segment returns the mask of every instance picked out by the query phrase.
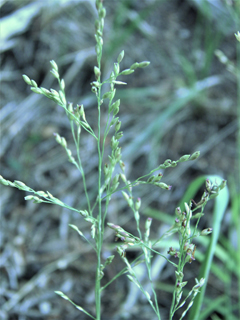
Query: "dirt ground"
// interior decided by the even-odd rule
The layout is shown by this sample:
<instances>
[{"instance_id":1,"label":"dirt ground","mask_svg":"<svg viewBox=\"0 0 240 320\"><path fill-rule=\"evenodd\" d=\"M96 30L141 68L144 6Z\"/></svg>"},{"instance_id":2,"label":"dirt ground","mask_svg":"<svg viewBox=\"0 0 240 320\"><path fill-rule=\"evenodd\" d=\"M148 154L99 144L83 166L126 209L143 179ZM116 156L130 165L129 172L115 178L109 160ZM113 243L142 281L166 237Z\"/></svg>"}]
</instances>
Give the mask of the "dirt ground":
<instances>
[{"instance_id":1,"label":"dirt ground","mask_svg":"<svg viewBox=\"0 0 240 320\"><path fill-rule=\"evenodd\" d=\"M169 193L152 187L137 187L133 195L142 199L141 226L145 223L147 210L152 209L167 213L172 217L189 184L200 175L217 175L229 181L232 186L239 187L239 176L237 154L238 105L237 96L237 75L233 65L237 64L236 41L234 33L240 30L236 1L146 0L104 0L107 13L105 21L103 67L103 78L109 75L120 52L124 49L125 55L121 68L127 68L137 61L151 60L150 66L122 79L129 86L119 88L117 95L121 100L120 118L124 135L120 140L127 176L133 181L169 158L176 161L180 156L200 150L202 156L196 161L188 162L164 172L164 182L173 186ZM10 181L19 180L36 190L47 190L71 206L86 209L86 202L79 172L68 161L65 153L52 136L56 132L67 139L70 150L74 150L70 127L63 110L52 102L32 92L22 79L22 74L26 74L44 88L57 88L57 83L49 72L51 68L49 61L53 59L58 63L60 73L66 84L66 93L69 101L84 105L86 116L93 129L97 131L97 117L96 100L89 83L94 80L93 68L96 63L94 29L96 10L93 1L73 0L1 0L1 7L1 165L0 174ZM75 224L90 238L90 227L78 214L62 208L45 204L35 204L23 199L27 194L12 188L1 186L1 245L0 270L1 274L0 319L19 320L90 319L56 294L55 290L63 291L75 302L94 314L94 298L95 256L93 251L67 224ZM157 318L151 308L141 295L135 291L124 275L107 288L103 295L103 320L144 320ZM81 143L81 154L91 200L96 196L97 167L98 161L95 142L86 132L82 132ZM173 268L154 257L160 269L157 282L159 305L163 319L168 319L168 313L171 303L171 288L167 286L175 284ZM135 234L134 219L120 193L112 197L108 221L118 224ZM113 233L109 229L106 235L103 258L111 254L116 254L113 264L107 268L103 282L109 281L124 266L116 252ZM222 295L222 282L212 274L206 293L208 299L216 299ZM201 262L195 261L186 272L190 288L198 274ZM159 220L154 220L151 236L156 239L168 226ZM222 235L228 235L231 212L231 201L223 220ZM201 223L202 228L211 226L211 210L213 204L209 203L208 212ZM216 309L204 319L227 319ZM215 50L221 50L229 60L226 64L221 63L215 54ZM231 298L236 303L237 295L237 284L233 282ZM107 116L107 110L103 105L102 118L103 126ZM130 260L138 255L134 250L127 253ZM141 269L141 276L144 284L146 270ZM202 189L196 196L196 201L201 198ZM161 248L166 255L167 249Z\"/></svg>"}]
</instances>

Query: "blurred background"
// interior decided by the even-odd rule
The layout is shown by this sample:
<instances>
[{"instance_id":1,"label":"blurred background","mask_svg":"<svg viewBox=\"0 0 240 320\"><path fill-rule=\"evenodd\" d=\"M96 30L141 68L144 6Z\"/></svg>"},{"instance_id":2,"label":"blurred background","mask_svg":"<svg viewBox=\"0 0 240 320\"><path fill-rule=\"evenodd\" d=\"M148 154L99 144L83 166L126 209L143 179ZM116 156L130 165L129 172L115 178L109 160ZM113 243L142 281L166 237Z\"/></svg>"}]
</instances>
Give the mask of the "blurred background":
<instances>
[{"instance_id":1,"label":"blurred background","mask_svg":"<svg viewBox=\"0 0 240 320\"><path fill-rule=\"evenodd\" d=\"M196 161L183 163L164 172L163 182L172 185L172 191L160 191L154 187L136 187L133 196L142 198L141 224L143 228L147 216L153 217L151 238L156 239L174 222L174 211L183 198L190 183L201 175L216 175L228 180L230 199L223 220L218 250L208 282L201 319L239 319L239 239L240 235L239 216L239 145L238 134L240 90L239 46L234 35L240 28L240 2L231 0L120 0L104 0L107 12L104 35L103 79L109 76L120 52L124 49L125 56L121 64L121 70L128 68L135 62L151 61L150 66L120 79L127 82L128 86L118 87L116 98L121 98L120 118L124 135L120 140L127 177L132 181L145 174L167 159L177 160L180 156L200 150L202 156ZM75 153L69 124L63 110L51 101L32 92L21 77L26 74L41 86L58 90L57 82L49 72L51 68L49 61L53 59L57 62L61 77L65 79L67 100L75 104L83 104L88 121L96 133L97 127L96 97L91 91L90 82L94 80L93 68L96 64L95 50L94 25L97 14L93 0L1 0L0 40L1 60L1 154L1 175L10 181L19 180L36 190L47 190L69 205L81 209L86 209L86 202L79 172L67 160L66 153L56 142L53 136L55 131L66 138L69 148ZM68 302L55 295L54 290L62 291L78 304L94 314L95 255L88 245L67 224L75 224L90 238L90 227L78 214L55 206L25 202L23 191L1 186L1 251L0 266L1 278L0 319L22 320L35 319L89 319ZM129 283L126 276L122 276L108 287L103 294L103 320L137 319L143 320L156 318L146 300ZM174 281L174 269L162 260L154 257L156 285L163 319L168 319ZM81 134L81 154L91 200L96 198L97 167L98 161L95 141L85 132ZM116 193L112 198L108 221L119 225L135 235L134 219L120 193ZM107 282L125 266L114 250L114 234L107 229L103 258L116 253L115 261L106 270L103 282ZM197 249L196 261L189 265L185 273L191 289L204 257L207 242L199 242ZM211 227L213 202L207 206L200 228ZM170 243L163 243L158 249L166 255ZM139 253L135 250L127 253L130 262ZM103 104L102 125L107 118L107 109ZM145 270L140 268L139 275L145 284ZM194 199L199 201L204 190L204 185Z\"/></svg>"}]
</instances>

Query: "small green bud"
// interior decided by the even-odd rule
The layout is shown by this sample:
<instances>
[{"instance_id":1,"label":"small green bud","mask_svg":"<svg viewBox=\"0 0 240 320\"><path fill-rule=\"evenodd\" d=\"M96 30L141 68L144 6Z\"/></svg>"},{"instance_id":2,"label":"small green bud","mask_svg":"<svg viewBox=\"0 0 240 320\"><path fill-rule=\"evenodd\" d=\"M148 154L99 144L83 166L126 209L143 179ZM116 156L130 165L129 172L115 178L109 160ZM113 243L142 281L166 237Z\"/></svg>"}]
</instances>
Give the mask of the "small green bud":
<instances>
[{"instance_id":1,"label":"small green bud","mask_svg":"<svg viewBox=\"0 0 240 320\"><path fill-rule=\"evenodd\" d=\"M119 161L120 160L119 157L121 157L121 148L119 147L117 147L114 154L117 161L118 160Z\"/></svg>"},{"instance_id":2,"label":"small green bud","mask_svg":"<svg viewBox=\"0 0 240 320\"><path fill-rule=\"evenodd\" d=\"M87 210L82 211L84 210L80 210L79 213L84 217L88 217L89 215Z\"/></svg>"},{"instance_id":3,"label":"small green bud","mask_svg":"<svg viewBox=\"0 0 240 320\"><path fill-rule=\"evenodd\" d=\"M127 69L123 70L120 74L121 75L128 75L134 72L134 70L132 69Z\"/></svg>"},{"instance_id":4,"label":"small green bud","mask_svg":"<svg viewBox=\"0 0 240 320\"><path fill-rule=\"evenodd\" d=\"M37 197L35 197L34 202L34 203L38 203L36 204L44 202L43 200Z\"/></svg>"},{"instance_id":5,"label":"small green bud","mask_svg":"<svg viewBox=\"0 0 240 320\"><path fill-rule=\"evenodd\" d=\"M119 174L116 174L113 179L112 182L112 184L116 184L119 180Z\"/></svg>"},{"instance_id":6,"label":"small green bud","mask_svg":"<svg viewBox=\"0 0 240 320\"><path fill-rule=\"evenodd\" d=\"M75 157L70 156L68 160L69 160L70 163L76 164L76 162L74 158Z\"/></svg>"},{"instance_id":7,"label":"small green bud","mask_svg":"<svg viewBox=\"0 0 240 320\"><path fill-rule=\"evenodd\" d=\"M177 162L176 161L172 161L171 166L172 167L176 167L177 166Z\"/></svg>"},{"instance_id":8,"label":"small green bud","mask_svg":"<svg viewBox=\"0 0 240 320\"><path fill-rule=\"evenodd\" d=\"M101 48L98 43L97 45L96 43L95 50L95 51L98 57L101 53Z\"/></svg>"},{"instance_id":9,"label":"small green bud","mask_svg":"<svg viewBox=\"0 0 240 320\"><path fill-rule=\"evenodd\" d=\"M91 90L93 93L97 93L97 88L96 87L92 87Z\"/></svg>"},{"instance_id":10,"label":"small green bud","mask_svg":"<svg viewBox=\"0 0 240 320\"><path fill-rule=\"evenodd\" d=\"M200 155L200 151L198 151L194 152L190 157L189 160L196 160Z\"/></svg>"},{"instance_id":11,"label":"small green bud","mask_svg":"<svg viewBox=\"0 0 240 320\"><path fill-rule=\"evenodd\" d=\"M110 163L111 167L112 167L116 165L116 161L115 161L114 157L113 157L109 155L108 156Z\"/></svg>"},{"instance_id":12,"label":"small green bud","mask_svg":"<svg viewBox=\"0 0 240 320\"><path fill-rule=\"evenodd\" d=\"M22 75L22 76L24 80L28 85L32 85L32 83L30 79L27 75Z\"/></svg>"},{"instance_id":13,"label":"small green bud","mask_svg":"<svg viewBox=\"0 0 240 320\"><path fill-rule=\"evenodd\" d=\"M34 200L35 196L31 195L29 195L23 198L27 201L32 200Z\"/></svg>"},{"instance_id":14,"label":"small green bud","mask_svg":"<svg viewBox=\"0 0 240 320\"><path fill-rule=\"evenodd\" d=\"M183 274L181 271L177 272L179 271L175 271L175 273L176 279L182 281L184 275Z\"/></svg>"},{"instance_id":15,"label":"small green bud","mask_svg":"<svg viewBox=\"0 0 240 320\"><path fill-rule=\"evenodd\" d=\"M126 176L122 173L120 173L120 177L124 183L128 183L127 182Z\"/></svg>"},{"instance_id":16,"label":"small green bud","mask_svg":"<svg viewBox=\"0 0 240 320\"><path fill-rule=\"evenodd\" d=\"M61 137L61 144L65 149L67 147L67 143L65 138L63 137Z\"/></svg>"},{"instance_id":17,"label":"small green bud","mask_svg":"<svg viewBox=\"0 0 240 320\"><path fill-rule=\"evenodd\" d=\"M48 90L42 87L40 88L43 94L48 97L51 96L51 92Z\"/></svg>"},{"instance_id":18,"label":"small green bud","mask_svg":"<svg viewBox=\"0 0 240 320\"><path fill-rule=\"evenodd\" d=\"M100 77L101 73L100 69L98 67L94 66L94 71L96 79L98 79Z\"/></svg>"},{"instance_id":19,"label":"small green bud","mask_svg":"<svg viewBox=\"0 0 240 320\"><path fill-rule=\"evenodd\" d=\"M113 255L112 255L108 257L105 263L105 267L106 266L112 263L113 260L115 256Z\"/></svg>"},{"instance_id":20,"label":"small green bud","mask_svg":"<svg viewBox=\"0 0 240 320\"><path fill-rule=\"evenodd\" d=\"M171 256L178 257L179 256L179 252L175 249L172 247L170 247L167 253L171 255Z\"/></svg>"},{"instance_id":21,"label":"small green bud","mask_svg":"<svg viewBox=\"0 0 240 320\"><path fill-rule=\"evenodd\" d=\"M58 98L59 97L59 93L55 90L51 88L50 91L52 95L57 97Z\"/></svg>"},{"instance_id":22,"label":"small green bud","mask_svg":"<svg viewBox=\"0 0 240 320\"><path fill-rule=\"evenodd\" d=\"M164 162L165 167L166 166L170 166L172 162L172 160L170 159L166 159Z\"/></svg>"},{"instance_id":23,"label":"small green bud","mask_svg":"<svg viewBox=\"0 0 240 320\"><path fill-rule=\"evenodd\" d=\"M54 199L54 197L51 193L47 191L48 196L50 199Z\"/></svg>"},{"instance_id":24,"label":"small green bud","mask_svg":"<svg viewBox=\"0 0 240 320\"><path fill-rule=\"evenodd\" d=\"M33 80L31 80L31 83L33 87L38 88L38 87L37 83Z\"/></svg>"},{"instance_id":25,"label":"small green bud","mask_svg":"<svg viewBox=\"0 0 240 320\"><path fill-rule=\"evenodd\" d=\"M119 164L122 171L124 172L125 170L125 165L123 161L121 159L119 163Z\"/></svg>"},{"instance_id":26,"label":"small green bud","mask_svg":"<svg viewBox=\"0 0 240 320\"><path fill-rule=\"evenodd\" d=\"M109 222L107 224L109 228L113 229L115 231L123 229L119 226Z\"/></svg>"},{"instance_id":27,"label":"small green bud","mask_svg":"<svg viewBox=\"0 0 240 320\"><path fill-rule=\"evenodd\" d=\"M16 186L22 187L26 187L26 183L25 185L23 182L15 180L14 183Z\"/></svg>"},{"instance_id":28,"label":"small green bud","mask_svg":"<svg viewBox=\"0 0 240 320\"><path fill-rule=\"evenodd\" d=\"M136 202L135 203L135 209L138 211L140 209L141 205L141 198L138 198Z\"/></svg>"},{"instance_id":29,"label":"small green bud","mask_svg":"<svg viewBox=\"0 0 240 320\"><path fill-rule=\"evenodd\" d=\"M99 12L99 17L103 19L104 19L106 15L106 9L103 7Z\"/></svg>"},{"instance_id":30,"label":"small green bud","mask_svg":"<svg viewBox=\"0 0 240 320\"><path fill-rule=\"evenodd\" d=\"M114 71L112 71L110 75L110 80L114 80L115 78Z\"/></svg>"},{"instance_id":31,"label":"small green bud","mask_svg":"<svg viewBox=\"0 0 240 320\"><path fill-rule=\"evenodd\" d=\"M208 179L206 179L206 188L208 192L211 192L212 190L213 185L212 185L210 180Z\"/></svg>"},{"instance_id":32,"label":"small green bud","mask_svg":"<svg viewBox=\"0 0 240 320\"><path fill-rule=\"evenodd\" d=\"M70 160L72 158L72 154L71 150L66 148L66 152Z\"/></svg>"},{"instance_id":33,"label":"small green bud","mask_svg":"<svg viewBox=\"0 0 240 320\"><path fill-rule=\"evenodd\" d=\"M203 230L202 230L200 234L201 236L205 236L211 233L212 233L213 229L212 228L208 228Z\"/></svg>"},{"instance_id":34,"label":"small green bud","mask_svg":"<svg viewBox=\"0 0 240 320\"><path fill-rule=\"evenodd\" d=\"M104 174L106 178L107 177L109 172L109 168L108 164L105 164L103 170L104 170Z\"/></svg>"},{"instance_id":35,"label":"small green bud","mask_svg":"<svg viewBox=\"0 0 240 320\"><path fill-rule=\"evenodd\" d=\"M120 99L117 100L117 101L112 104L109 108L109 113L113 111L117 108L119 109L120 101Z\"/></svg>"},{"instance_id":36,"label":"small green bud","mask_svg":"<svg viewBox=\"0 0 240 320\"><path fill-rule=\"evenodd\" d=\"M139 68L143 68L147 67L150 63L149 61L142 61L144 62L140 62L138 65Z\"/></svg>"},{"instance_id":37,"label":"small green bud","mask_svg":"<svg viewBox=\"0 0 240 320\"><path fill-rule=\"evenodd\" d=\"M84 121L85 120L86 121L85 113L83 104L79 105L77 105L77 111L79 115L79 117L82 117Z\"/></svg>"},{"instance_id":38,"label":"small green bud","mask_svg":"<svg viewBox=\"0 0 240 320\"><path fill-rule=\"evenodd\" d=\"M117 147L119 143L119 142L115 137L114 135L111 139L111 141L110 145L113 151L114 150L117 148Z\"/></svg>"},{"instance_id":39,"label":"small green bud","mask_svg":"<svg viewBox=\"0 0 240 320\"><path fill-rule=\"evenodd\" d=\"M128 274L127 275L128 279L139 287L139 286L136 281L133 277L134 276L132 276ZM122 258L123 256L124 258L124 252L119 252L119 249L118 252Z\"/></svg>"},{"instance_id":40,"label":"small green bud","mask_svg":"<svg viewBox=\"0 0 240 320\"><path fill-rule=\"evenodd\" d=\"M93 224L97 223L96 222L96 219L88 215L85 219L85 221L89 222ZM88 214L87 210L83 210L87 213Z\"/></svg>"},{"instance_id":41,"label":"small green bud","mask_svg":"<svg viewBox=\"0 0 240 320\"><path fill-rule=\"evenodd\" d=\"M115 132L118 132L120 130L121 126L121 121L117 121L116 125L115 126Z\"/></svg>"},{"instance_id":42,"label":"small green bud","mask_svg":"<svg viewBox=\"0 0 240 320\"><path fill-rule=\"evenodd\" d=\"M127 83L125 82L113 80L112 82L115 84L120 85L127 85Z\"/></svg>"},{"instance_id":43,"label":"small green bud","mask_svg":"<svg viewBox=\"0 0 240 320\"><path fill-rule=\"evenodd\" d=\"M57 71L58 71L58 67L55 61L53 60L51 60L50 63L53 69Z\"/></svg>"},{"instance_id":44,"label":"small green bud","mask_svg":"<svg viewBox=\"0 0 240 320\"><path fill-rule=\"evenodd\" d=\"M96 228L94 224L91 226L91 235L93 239L95 238L96 230Z\"/></svg>"},{"instance_id":45,"label":"small green bud","mask_svg":"<svg viewBox=\"0 0 240 320\"><path fill-rule=\"evenodd\" d=\"M34 93L41 94L42 94L42 93L41 89L35 87L31 87L31 89Z\"/></svg>"},{"instance_id":46,"label":"small green bud","mask_svg":"<svg viewBox=\"0 0 240 320\"><path fill-rule=\"evenodd\" d=\"M116 77L119 73L120 67L119 69L119 64L118 63L114 63L114 73Z\"/></svg>"},{"instance_id":47,"label":"small green bud","mask_svg":"<svg viewBox=\"0 0 240 320\"><path fill-rule=\"evenodd\" d=\"M152 223L152 218L147 218L147 219L145 223L145 230L149 230Z\"/></svg>"},{"instance_id":48,"label":"small green bud","mask_svg":"<svg viewBox=\"0 0 240 320\"><path fill-rule=\"evenodd\" d=\"M69 225L73 230L77 231L80 236L83 236L83 234L78 228L76 225L69 224Z\"/></svg>"},{"instance_id":49,"label":"small green bud","mask_svg":"<svg viewBox=\"0 0 240 320\"><path fill-rule=\"evenodd\" d=\"M7 180L5 179L0 175L0 183L3 185L8 186L9 184Z\"/></svg>"},{"instance_id":50,"label":"small green bud","mask_svg":"<svg viewBox=\"0 0 240 320\"><path fill-rule=\"evenodd\" d=\"M129 200L129 196L126 192L122 191L122 194L124 198L128 203Z\"/></svg>"},{"instance_id":51,"label":"small green bud","mask_svg":"<svg viewBox=\"0 0 240 320\"><path fill-rule=\"evenodd\" d=\"M116 190L119 185L119 182L118 182L114 184L113 184L110 189L111 194L112 193Z\"/></svg>"},{"instance_id":52,"label":"small green bud","mask_svg":"<svg viewBox=\"0 0 240 320\"><path fill-rule=\"evenodd\" d=\"M42 191L37 191L37 194L40 196L44 197L48 197L48 194L46 192Z\"/></svg>"},{"instance_id":53,"label":"small green bud","mask_svg":"<svg viewBox=\"0 0 240 320\"><path fill-rule=\"evenodd\" d=\"M220 183L219 188L221 191L224 187L225 189L226 183L227 185L227 180L222 180L221 185Z\"/></svg>"},{"instance_id":54,"label":"small green bud","mask_svg":"<svg viewBox=\"0 0 240 320\"><path fill-rule=\"evenodd\" d=\"M187 281L183 282L178 282L178 285L177 283L178 288L182 288L181 289L187 284Z\"/></svg>"},{"instance_id":55,"label":"small green bud","mask_svg":"<svg viewBox=\"0 0 240 320\"><path fill-rule=\"evenodd\" d=\"M158 186L163 189L166 190L171 190L172 186L166 185L168 184L163 183L159 182L161 183L156 183L156 186Z\"/></svg>"},{"instance_id":56,"label":"small green bud","mask_svg":"<svg viewBox=\"0 0 240 320\"><path fill-rule=\"evenodd\" d=\"M118 140L123 136L123 132L121 132L123 131L119 132L115 134L115 138Z\"/></svg>"},{"instance_id":57,"label":"small green bud","mask_svg":"<svg viewBox=\"0 0 240 320\"><path fill-rule=\"evenodd\" d=\"M102 31L103 30L100 29L96 30L96 32L97 36L102 37L103 35Z\"/></svg>"},{"instance_id":58,"label":"small green bud","mask_svg":"<svg viewBox=\"0 0 240 320\"><path fill-rule=\"evenodd\" d=\"M61 144L61 138L59 134L57 133L52 134L54 135L57 143Z\"/></svg>"},{"instance_id":59,"label":"small green bud","mask_svg":"<svg viewBox=\"0 0 240 320\"><path fill-rule=\"evenodd\" d=\"M36 196L32 196L32 198L30 199L31 198L26 199L28 197L25 197L25 201L26 200L35 200L32 202L36 203L40 203L45 202L43 200Z\"/></svg>"},{"instance_id":60,"label":"small green bud","mask_svg":"<svg viewBox=\"0 0 240 320\"><path fill-rule=\"evenodd\" d=\"M122 50L117 59L118 64L119 63L123 60L124 56L124 50Z\"/></svg>"},{"instance_id":61,"label":"small green bud","mask_svg":"<svg viewBox=\"0 0 240 320\"><path fill-rule=\"evenodd\" d=\"M116 92L116 89L113 89L111 97L111 101L114 97Z\"/></svg>"},{"instance_id":62,"label":"small green bud","mask_svg":"<svg viewBox=\"0 0 240 320\"><path fill-rule=\"evenodd\" d=\"M147 181L148 183L152 183L155 179L155 178L154 174L153 176L149 177Z\"/></svg>"},{"instance_id":63,"label":"small green bud","mask_svg":"<svg viewBox=\"0 0 240 320\"><path fill-rule=\"evenodd\" d=\"M163 175L164 174L160 173L155 177L154 182L158 182L162 179Z\"/></svg>"},{"instance_id":64,"label":"small green bud","mask_svg":"<svg viewBox=\"0 0 240 320\"><path fill-rule=\"evenodd\" d=\"M64 91L65 89L65 83L64 79L61 79L60 86L61 90Z\"/></svg>"},{"instance_id":65,"label":"small green bud","mask_svg":"<svg viewBox=\"0 0 240 320\"><path fill-rule=\"evenodd\" d=\"M199 282L195 277L196 284L193 288L194 291L196 291L204 285L205 281L204 277L203 279L202 277Z\"/></svg>"},{"instance_id":66,"label":"small green bud","mask_svg":"<svg viewBox=\"0 0 240 320\"><path fill-rule=\"evenodd\" d=\"M74 114L73 107L73 103L68 102L68 104L67 108L69 112L67 114L68 118L70 121L75 119Z\"/></svg>"},{"instance_id":67,"label":"small green bud","mask_svg":"<svg viewBox=\"0 0 240 320\"><path fill-rule=\"evenodd\" d=\"M127 188L129 192L132 192L132 185L130 180L128 180L127 183Z\"/></svg>"},{"instance_id":68,"label":"small green bud","mask_svg":"<svg viewBox=\"0 0 240 320\"><path fill-rule=\"evenodd\" d=\"M63 104L66 105L67 104L66 100L65 95L63 92L63 91L60 90L59 92L59 96Z\"/></svg>"},{"instance_id":69,"label":"small green bud","mask_svg":"<svg viewBox=\"0 0 240 320\"><path fill-rule=\"evenodd\" d=\"M101 48L103 44L103 39L100 35L96 34L95 35L95 39L100 49L101 49Z\"/></svg>"},{"instance_id":70,"label":"small green bud","mask_svg":"<svg viewBox=\"0 0 240 320\"><path fill-rule=\"evenodd\" d=\"M136 62L129 68L133 70L134 70L138 68L139 67L139 63L137 62Z\"/></svg>"},{"instance_id":71,"label":"small green bud","mask_svg":"<svg viewBox=\"0 0 240 320\"><path fill-rule=\"evenodd\" d=\"M104 27L104 18L101 18L100 21L100 30L102 31Z\"/></svg>"},{"instance_id":72,"label":"small green bud","mask_svg":"<svg viewBox=\"0 0 240 320\"><path fill-rule=\"evenodd\" d=\"M91 85L92 86L97 87L97 88L101 86L100 82L96 81L94 81L90 83Z\"/></svg>"},{"instance_id":73,"label":"small green bud","mask_svg":"<svg viewBox=\"0 0 240 320\"><path fill-rule=\"evenodd\" d=\"M126 192L122 191L123 196L127 202L130 207L132 207L133 203L133 201L131 197L129 197L129 196Z\"/></svg>"},{"instance_id":74,"label":"small green bud","mask_svg":"<svg viewBox=\"0 0 240 320\"><path fill-rule=\"evenodd\" d=\"M100 29L100 21L99 20L95 20L95 27L96 31Z\"/></svg>"},{"instance_id":75,"label":"small green bud","mask_svg":"<svg viewBox=\"0 0 240 320\"><path fill-rule=\"evenodd\" d=\"M181 157L180 158L178 161L179 162L184 162L188 160L189 160L190 156L191 155L185 155Z\"/></svg>"},{"instance_id":76,"label":"small green bud","mask_svg":"<svg viewBox=\"0 0 240 320\"><path fill-rule=\"evenodd\" d=\"M106 99L109 98L110 99L112 95L112 91L111 91L104 93L104 95L102 97L102 99Z\"/></svg>"},{"instance_id":77,"label":"small green bud","mask_svg":"<svg viewBox=\"0 0 240 320\"><path fill-rule=\"evenodd\" d=\"M52 73L53 76L58 79L59 77L59 76L58 72L54 69L53 69L49 72Z\"/></svg>"},{"instance_id":78,"label":"small green bud","mask_svg":"<svg viewBox=\"0 0 240 320\"><path fill-rule=\"evenodd\" d=\"M102 9L103 5L102 6L102 1L100 0L96 0L95 5L97 10L98 10Z\"/></svg>"},{"instance_id":79,"label":"small green bud","mask_svg":"<svg viewBox=\"0 0 240 320\"><path fill-rule=\"evenodd\" d=\"M117 115L119 111L119 107L115 107L113 111L113 116L116 116Z\"/></svg>"},{"instance_id":80,"label":"small green bud","mask_svg":"<svg viewBox=\"0 0 240 320\"><path fill-rule=\"evenodd\" d=\"M178 216L182 215L181 214L181 208L179 207L178 206L175 210L175 214Z\"/></svg>"}]
</instances>

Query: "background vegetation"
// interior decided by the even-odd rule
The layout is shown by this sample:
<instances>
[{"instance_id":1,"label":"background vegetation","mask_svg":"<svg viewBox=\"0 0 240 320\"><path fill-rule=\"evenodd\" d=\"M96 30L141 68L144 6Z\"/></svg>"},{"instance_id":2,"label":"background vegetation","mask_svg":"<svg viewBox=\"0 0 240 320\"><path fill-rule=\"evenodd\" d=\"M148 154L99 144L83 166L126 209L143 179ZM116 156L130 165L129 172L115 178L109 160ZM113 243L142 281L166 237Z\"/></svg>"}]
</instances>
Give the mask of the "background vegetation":
<instances>
[{"instance_id":1,"label":"background vegetation","mask_svg":"<svg viewBox=\"0 0 240 320\"><path fill-rule=\"evenodd\" d=\"M175 209L183 198L190 183L202 175L217 175L229 181L230 201L223 219L219 241L208 282L201 319L238 319L240 307L239 297L240 259L239 193L239 146L237 133L239 120L240 83L239 52L234 34L240 29L239 21L240 9L239 1L135 0L106 0L104 5L107 10L104 39L103 76L107 77L121 50L125 49L125 57L122 63L123 70L136 61L150 60L151 64L147 69L138 71L127 78L128 86L118 90L118 96L121 100L120 117L124 134L121 143L127 174L132 180L145 173L168 158L177 159L182 155L201 150L201 156L197 161L184 163L176 168L168 170L164 176L166 182L174 187L169 193L153 188L137 188L134 194L142 199L142 215L154 217L151 237L156 238L172 223ZM82 208L86 206L82 185L78 183L79 175L74 166L67 162L66 154L53 137L54 131L67 138L69 147L74 150L68 123L63 110L41 96L32 93L22 79L23 72L46 88L57 86L49 72L51 59L55 60L66 83L66 93L69 101L83 105L92 128L97 129L96 97L91 91L90 82L94 80L95 51L94 24L96 13L94 2L81 0L7 1L1 3L1 141L1 173L6 179L23 181L34 189L47 190L70 205ZM1 293L0 302L3 310L0 316L4 319L78 319L80 312L54 294L54 290L62 290L77 303L94 309L94 281L95 263L94 256L89 247L68 227L69 223L79 225L90 237L90 231L78 215L50 205L39 205L24 201L24 195L19 190L1 187ZM109 287L108 293L103 298L105 319L150 319L152 312L147 303L123 276ZM155 270L161 310L167 319L174 282L173 269L162 260L155 258ZM95 141L84 131L82 137L81 153L90 192L94 197L96 189L97 157ZM134 234L133 218L120 194L114 196L111 206L111 222L115 222ZM205 238L197 246L197 260L190 265L187 272L190 287L198 274L209 240ZM117 254L113 264L107 269L106 276L110 280L123 266ZM212 227L212 208L209 202L200 227ZM114 238L110 229L105 248L106 256L114 253ZM220 53L221 63L214 53L216 49L223 51L229 62ZM201 199L203 188L193 197L197 201ZM163 243L161 250L166 253L170 243ZM138 254L133 251L128 253L130 260ZM141 274L144 284L144 269Z\"/></svg>"}]
</instances>

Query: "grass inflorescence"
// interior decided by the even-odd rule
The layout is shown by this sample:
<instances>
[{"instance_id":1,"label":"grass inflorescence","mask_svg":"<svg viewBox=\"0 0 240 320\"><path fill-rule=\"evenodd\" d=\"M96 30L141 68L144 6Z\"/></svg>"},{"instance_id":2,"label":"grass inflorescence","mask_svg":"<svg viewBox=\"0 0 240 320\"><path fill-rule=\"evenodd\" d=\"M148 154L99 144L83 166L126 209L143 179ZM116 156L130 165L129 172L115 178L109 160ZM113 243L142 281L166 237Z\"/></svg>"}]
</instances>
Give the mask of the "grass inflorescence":
<instances>
[{"instance_id":1,"label":"grass inflorescence","mask_svg":"<svg viewBox=\"0 0 240 320\"><path fill-rule=\"evenodd\" d=\"M211 250L206 256L208 263L202 273L202 277L195 279L195 283L188 293L184 296L183 291L187 283L184 272L185 265L194 263L197 248L195 241L197 237L205 237L213 232L212 226L199 231L199 222L204 213L205 207L209 200L216 198L226 185L226 180L222 180L216 177L204 178L205 184L205 189L200 200L196 202L192 199L184 202L183 207L177 207L175 211L175 219L171 227L157 239L151 240L150 232L153 221L151 217L146 217L143 228L141 221L141 199L133 197L133 188L140 185L145 187L154 186L164 192L170 191L172 186L165 181L163 175L159 170L174 168L184 162L197 160L200 154L199 150L191 154L186 154L175 160L167 159L149 172L131 182L126 175L125 165L122 159L121 139L123 135L119 113L121 106L121 100L115 98L118 86L128 85L125 81L119 80L119 76L129 76L140 68L146 68L150 63L149 61L135 62L126 69L121 70L121 63L125 54L123 50L118 55L109 78L102 79L103 30L106 12L102 1L96 0L96 5L98 17L95 23L95 33L97 62L93 69L95 78L91 83L91 91L95 95L97 104L96 110L97 132L91 126L87 120L88 116L82 104L74 106L67 100L65 92L65 82L60 75L57 63L51 59L51 73L56 79L59 86L58 90L39 87L37 83L24 74L23 79L31 88L34 93L42 95L51 100L64 109L71 131L76 150L76 157L72 153L65 138L56 133L54 135L56 142L65 150L68 161L76 167L81 177L87 204L86 208L73 208L47 191L40 191L32 189L20 181L9 181L0 176L0 181L3 185L13 187L29 193L24 200L39 203L54 204L76 212L89 224L91 231L91 239L87 238L76 225L70 224L69 226L88 242L96 255L95 292L95 314L90 313L87 306L79 306L63 292L55 291L59 296L73 304L77 309L93 319L99 320L103 319L101 295L104 290L108 290L108 286L121 275L125 273L128 279L142 292L155 314L157 319L161 320L161 310L159 306L159 299L152 276L152 259L154 255L159 255L175 268L175 281L171 306L169 312L169 319L172 319L178 310L182 310L180 319L184 318L191 308L194 312L191 319L198 316L202 301L197 299L205 285L209 270L209 262L212 258L213 247L216 243L216 238ZM86 131L97 144L98 168L97 193L93 202L89 195L88 184L82 164L80 151L81 135L82 130ZM134 235L120 225L118 221L111 221L110 203L112 195L120 191L132 213L136 224L137 235ZM108 282L103 284L105 269L109 267L115 258L114 254L103 259L103 247L107 228L112 231L118 241L116 248L116 252L120 257L124 265L121 271ZM170 246L164 255L157 249L160 242L173 234L177 235L178 243L176 247ZM146 290L139 279L136 269L138 264L145 264L150 285L150 289ZM134 261L130 261L127 254L128 248L137 248L141 253ZM102 108L107 108L107 120L102 128ZM111 153L107 155L108 162L104 162L106 158L107 143L109 143ZM219 229L220 220L216 218L215 226Z\"/></svg>"}]
</instances>

